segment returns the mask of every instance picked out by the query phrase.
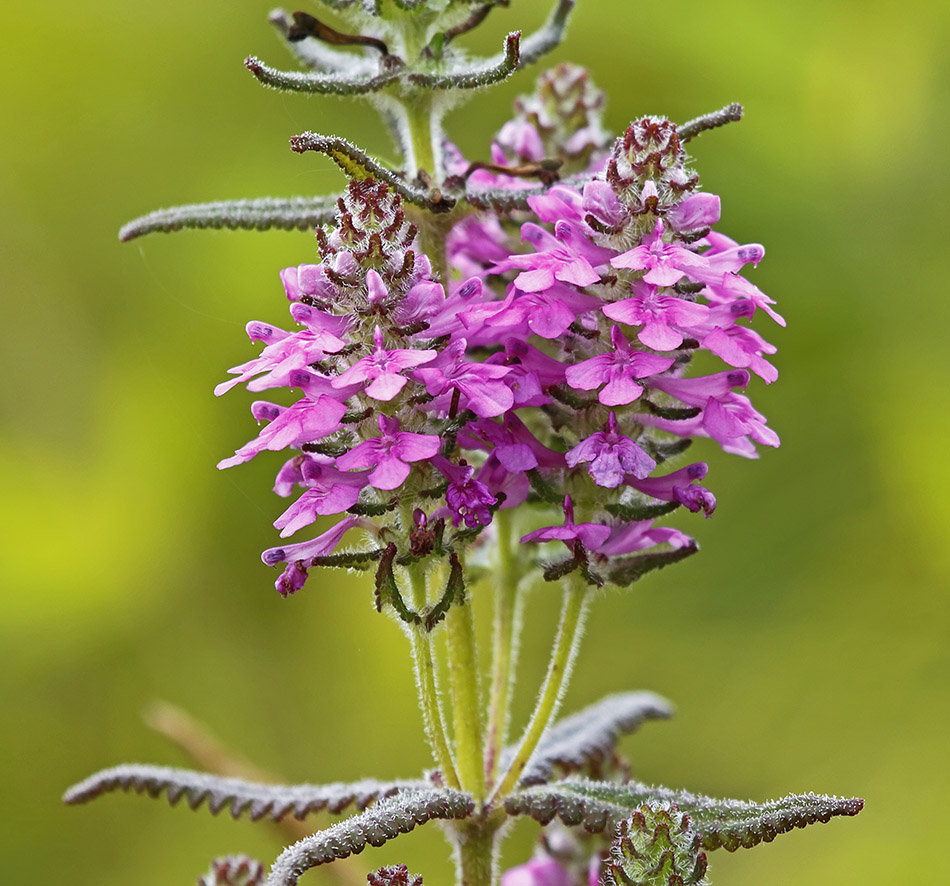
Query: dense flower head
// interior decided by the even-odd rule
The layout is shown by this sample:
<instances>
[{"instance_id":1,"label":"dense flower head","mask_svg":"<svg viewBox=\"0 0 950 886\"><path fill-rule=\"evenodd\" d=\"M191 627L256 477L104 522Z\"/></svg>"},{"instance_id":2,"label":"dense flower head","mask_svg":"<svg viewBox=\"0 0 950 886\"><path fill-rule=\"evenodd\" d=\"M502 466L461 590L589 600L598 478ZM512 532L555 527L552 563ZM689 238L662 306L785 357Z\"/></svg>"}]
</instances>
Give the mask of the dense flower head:
<instances>
[{"instance_id":1,"label":"dense flower head","mask_svg":"<svg viewBox=\"0 0 950 886\"><path fill-rule=\"evenodd\" d=\"M587 169L594 154L606 146L609 140L602 126L604 94L594 86L586 69L569 63L562 63L540 74L533 94L520 96L514 101L515 115L499 132L496 142L511 156L521 162L538 162L545 158L558 158L564 161L563 172L577 172Z\"/></svg>"},{"instance_id":2,"label":"dense flower head","mask_svg":"<svg viewBox=\"0 0 950 886\"><path fill-rule=\"evenodd\" d=\"M331 556L350 528L369 534L359 549L370 552L395 543L401 557L450 553L471 544L499 508L518 509L526 543L558 542L590 582L626 584L636 578L643 553L657 566L697 549L689 535L655 522L678 507L710 517L716 497L700 484L707 472L706 462L683 463L683 454L695 438L709 437L729 452L755 458L757 445L777 446L779 440L744 393L753 374L770 383L778 374L767 358L776 350L746 324L759 312L784 325L768 297L741 274L765 255L760 244L742 245L711 229L719 220L719 198L700 192L675 125L662 117L636 119L608 153L590 154L600 170L579 183L557 185L527 198L533 216L518 227L510 217L483 215L462 218L449 242L450 280L437 280L397 194L370 178L351 183L338 205L336 224L317 232L320 263L285 269L281 276L298 331L287 332L265 323L249 323L248 335L265 346L259 357L230 370L237 377L217 387L219 394L242 382L254 391L286 386L300 395L289 407L259 400L251 411L266 427L221 467L246 461L264 450L296 449L279 473L275 489L282 496L301 493L274 525L287 537L325 516L348 515L313 541L267 550L264 562L287 565L277 587L285 594L300 589L311 566ZM563 66L542 77L534 97L522 100L500 139L523 160L536 133L541 146L596 145L600 96L580 70ZM704 353L723 365L711 374L690 372L695 356Z\"/></svg>"}]
</instances>

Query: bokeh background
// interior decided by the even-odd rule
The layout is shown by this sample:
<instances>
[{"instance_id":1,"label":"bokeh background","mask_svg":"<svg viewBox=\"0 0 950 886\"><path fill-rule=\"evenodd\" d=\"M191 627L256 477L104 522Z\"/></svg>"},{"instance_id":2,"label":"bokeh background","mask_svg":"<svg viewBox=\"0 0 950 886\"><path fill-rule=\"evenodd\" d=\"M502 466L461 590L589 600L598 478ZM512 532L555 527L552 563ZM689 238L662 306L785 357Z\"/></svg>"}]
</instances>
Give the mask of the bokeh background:
<instances>
[{"instance_id":1,"label":"bokeh background","mask_svg":"<svg viewBox=\"0 0 950 886\"><path fill-rule=\"evenodd\" d=\"M368 106L265 92L241 66L248 52L283 63L263 3L52 2L3 6L0 244L2 350L0 686L5 726L0 733L0 841L4 882L154 886L193 882L215 855L242 850L271 861L281 846L268 827L120 795L79 810L60 806L62 789L100 767L133 760L182 765L182 755L142 723L141 711L156 698L184 706L239 751L282 778L315 782L416 774L426 764L404 638L373 610L366 583L329 573L289 601L279 600L257 555L276 538L270 523L284 507L269 491L278 456L221 474L213 465L254 433L243 391L216 402L210 392L227 367L253 356L242 329L248 318L284 322L285 302L276 272L315 255L310 234L189 232L118 245L118 225L155 207L199 200L339 191L342 176L320 157L291 155L286 139L305 129L341 134L389 158L393 153ZM863 815L785 836L769 847L710 858L714 881L731 885L930 882L945 838L950 660L950 435L946 245L950 5L822 0L675 5L582 0L565 45L551 57L585 63L608 94L607 122L620 131L634 114L662 113L680 121L740 99L746 120L696 141L692 152L706 188L723 196L723 232L769 249L753 280L779 301L789 329L759 327L779 346L780 383L751 390L784 444L752 463L703 449L720 506L713 520L686 522L704 546L699 556L624 593L607 592L595 610L565 711L590 703L606 691L649 687L677 701L679 714L625 742L641 779L759 800L807 789L867 797ZM450 133L472 157L483 155L517 93L531 90L534 74L523 73L449 116ZM433 886L451 883L447 852L435 827L356 858L342 878L354 884L379 864L406 861ZM553 593L531 599L518 704L526 716L553 628ZM548 0L519 0L492 15L470 46L492 52L506 30L541 23ZM522 861L536 833L528 822L515 827L506 857ZM313 884L341 882L315 870Z\"/></svg>"}]
</instances>

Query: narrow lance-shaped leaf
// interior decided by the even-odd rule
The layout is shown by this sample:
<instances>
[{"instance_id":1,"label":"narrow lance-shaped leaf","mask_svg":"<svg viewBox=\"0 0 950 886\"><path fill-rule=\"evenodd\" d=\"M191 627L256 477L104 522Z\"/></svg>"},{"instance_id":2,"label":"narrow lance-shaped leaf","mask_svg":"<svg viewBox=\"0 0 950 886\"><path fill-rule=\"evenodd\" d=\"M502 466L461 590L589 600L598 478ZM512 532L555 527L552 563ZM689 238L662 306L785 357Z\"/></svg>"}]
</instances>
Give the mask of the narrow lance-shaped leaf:
<instances>
[{"instance_id":1,"label":"narrow lance-shaped leaf","mask_svg":"<svg viewBox=\"0 0 950 886\"><path fill-rule=\"evenodd\" d=\"M536 784L549 780L555 766L565 772L576 772L608 759L613 752L621 736L634 733L645 721L670 718L674 709L668 701L653 693L642 691L614 694L556 723L543 738L522 777L520 785ZM500 764L503 770L507 768L516 749L510 746L503 751Z\"/></svg>"},{"instance_id":2,"label":"narrow lance-shaped leaf","mask_svg":"<svg viewBox=\"0 0 950 886\"><path fill-rule=\"evenodd\" d=\"M676 128L682 142L690 140L705 131L723 126L729 123L741 120L743 109L742 105L738 103L731 103L717 111L706 114L688 121Z\"/></svg>"},{"instance_id":3,"label":"narrow lance-shaped leaf","mask_svg":"<svg viewBox=\"0 0 950 886\"><path fill-rule=\"evenodd\" d=\"M362 95L375 92L394 82L402 72L400 68L390 70L371 76L351 76L339 74L325 74L312 72L283 71L270 67L254 56L250 56L245 59L245 67L265 86L283 91L344 96Z\"/></svg>"},{"instance_id":4,"label":"narrow lance-shaped leaf","mask_svg":"<svg viewBox=\"0 0 950 886\"><path fill-rule=\"evenodd\" d=\"M404 180L369 157L357 147L341 138L324 136L311 132L307 132L291 138L291 149L298 153L313 151L325 154L337 164L350 179L360 180L371 178L384 182L409 202L437 213L447 212L456 204L453 199L439 195L435 199L429 192L410 187Z\"/></svg>"},{"instance_id":5,"label":"narrow lance-shaped leaf","mask_svg":"<svg viewBox=\"0 0 950 886\"><path fill-rule=\"evenodd\" d=\"M68 804L85 803L108 792L133 790L156 798L164 792L173 806L184 796L190 808L195 809L204 802L214 815L227 806L235 819L246 812L253 821L267 816L275 821L291 813L300 820L310 813L325 810L338 814L352 805L361 810L381 798L426 787L428 783L420 781L401 781L383 782L368 780L351 783L333 783L326 785L270 785L211 775L206 773L142 764L126 764L101 771L69 789L62 799Z\"/></svg>"},{"instance_id":6,"label":"narrow lance-shaped leaf","mask_svg":"<svg viewBox=\"0 0 950 886\"><path fill-rule=\"evenodd\" d=\"M489 85L503 81L519 67L521 32L514 32L507 35L503 52L500 56L480 68L444 74L434 74L414 73L407 75L411 83L424 88L445 90L454 89L471 89Z\"/></svg>"},{"instance_id":7,"label":"narrow lance-shaped leaf","mask_svg":"<svg viewBox=\"0 0 950 886\"><path fill-rule=\"evenodd\" d=\"M698 547L694 541L690 543L671 550L614 559L606 573L608 582L621 587L626 587L632 584L650 572L678 562L698 552Z\"/></svg>"},{"instance_id":8,"label":"narrow lance-shaped leaf","mask_svg":"<svg viewBox=\"0 0 950 886\"><path fill-rule=\"evenodd\" d=\"M680 790L649 786L636 782L618 785L579 779L553 783L547 786L526 788L510 796L504 805L509 815L528 815L545 825L556 817L569 826L581 825L590 832L600 832L630 815L633 809L645 802L674 803L691 816L693 827L702 835L704 848L708 850L750 848L762 842L771 842L777 835L815 823L829 821L832 817L857 815L863 807L863 799L812 794L789 795L781 799L759 803L729 799L716 799Z\"/></svg>"},{"instance_id":9,"label":"narrow lance-shaped leaf","mask_svg":"<svg viewBox=\"0 0 950 886\"><path fill-rule=\"evenodd\" d=\"M529 209L528 198L532 196L540 196L546 194L548 190L548 186L534 186L525 188L508 190L502 189L468 190L461 196L464 200L475 208L500 212L508 212ZM594 178L593 174L581 173L572 176L561 178L559 184L580 190Z\"/></svg>"},{"instance_id":10,"label":"narrow lance-shaped leaf","mask_svg":"<svg viewBox=\"0 0 950 886\"><path fill-rule=\"evenodd\" d=\"M399 835L412 831L416 826L434 819L465 819L474 812L474 801L466 794L448 789L429 789L404 793L381 801L374 807L359 815L345 820L300 841L286 849L275 861L266 886L295 886L302 874L311 868L359 853L368 845L376 847Z\"/></svg>"},{"instance_id":11,"label":"narrow lance-shaped leaf","mask_svg":"<svg viewBox=\"0 0 950 886\"><path fill-rule=\"evenodd\" d=\"M172 232L184 229L255 229L307 230L332 221L336 207L336 196L264 198L192 204L154 211L128 223L119 230L119 240L128 241L152 232Z\"/></svg>"}]
</instances>

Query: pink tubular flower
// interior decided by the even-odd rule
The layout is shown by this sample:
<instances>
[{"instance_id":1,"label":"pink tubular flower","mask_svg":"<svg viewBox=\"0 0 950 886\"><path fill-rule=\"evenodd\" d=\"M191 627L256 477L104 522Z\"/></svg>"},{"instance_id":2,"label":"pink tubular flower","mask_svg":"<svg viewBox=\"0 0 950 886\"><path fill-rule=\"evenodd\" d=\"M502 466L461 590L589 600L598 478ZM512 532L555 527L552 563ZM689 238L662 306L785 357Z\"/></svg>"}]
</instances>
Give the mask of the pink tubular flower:
<instances>
[{"instance_id":1,"label":"pink tubular flower","mask_svg":"<svg viewBox=\"0 0 950 886\"><path fill-rule=\"evenodd\" d=\"M490 506L496 503L497 499L482 482L475 478L475 469L467 464L457 465L438 455L432 460L435 467L450 481L446 494L446 502L450 513L453 526L458 527L463 521L469 529L479 526L487 526L491 521Z\"/></svg>"},{"instance_id":2,"label":"pink tubular flower","mask_svg":"<svg viewBox=\"0 0 950 886\"><path fill-rule=\"evenodd\" d=\"M552 541L559 540L565 543L569 548L573 548L571 542L576 540L581 542L590 549L599 549L607 540L611 533L610 526L594 523L587 523L575 524L573 505L570 495L565 497L563 506L565 517L563 526L546 527L530 533L521 538L521 543Z\"/></svg>"},{"instance_id":3,"label":"pink tubular flower","mask_svg":"<svg viewBox=\"0 0 950 886\"><path fill-rule=\"evenodd\" d=\"M409 380L400 374L406 370L432 361L438 353L433 350L409 350L405 349L387 350L383 345L383 333L380 327L376 326L374 332L374 342L375 350L369 356L362 358L330 382L334 388L340 388L370 380L370 384L364 389L367 395L379 401L390 401L401 391Z\"/></svg>"},{"instance_id":4,"label":"pink tubular flower","mask_svg":"<svg viewBox=\"0 0 950 886\"><path fill-rule=\"evenodd\" d=\"M568 247L559 239L533 223L526 223L522 228L522 238L534 245L537 251L533 254L511 256L506 262L502 262L495 270L499 271L511 268L519 268L525 271L514 280L515 288L527 292L537 292L547 290L558 281L583 287L598 282L600 277L591 264L592 255L589 250L575 251ZM573 228L563 229L573 235ZM577 242L572 236L571 247ZM591 250L597 249L589 244Z\"/></svg>"},{"instance_id":5,"label":"pink tubular flower","mask_svg":"<svg viewBox=\"0 0 950 886\"><path fill-rule=\"evenodd\" d=\"M259 357L227 370L238 377L217 385L214 390L215 396L220 396L239 384L248 382L248 390L255 391L287 385L291 373L342 349L345 345L344 341L326 330L305 330L294 333L289 333L264 323L250 322L246 328L251 341L264 341L266 346Z\"/></svg>"},{"instance_id":6,"label":"pink tubular flower","mask_svg":"<svg viewBox=\"0 0 950 886\"><path fill-rule=\"evenodd\" d=\"M340 420L346 412L346 406L325 393L314 397L307 396L286 408L266 403L256 403L253 407L259 416L268 418L270 422L255 439L236 451L235 455L218 463L218 468L222 469L246 462L263 450L277 451L291 446L295 447L324 437L337 429Z\"/></svg>"},{"instance_id":7,"label":"pink tubular flower","mask_svg":"<svg viewBox=\"0 0 950 886\"><path fill-rule=\"evenodd\" d=\"M609 536L604 542L593 548L596 552L609 557L620 556L653 547L660 544L669 544L674 550L696 544L691 538L675 528L669 527L652 527L650 520L623 524L612 528L607 527Z\"/></svg>"},{"instance_id":8,"label":"pink tubular flower","mask_svg":"<svg viewBox=\"0 0 950 886\"><path fill-rule=\"evenodd\" d=\"M648 377L669 369L674 360L632 348L617 326L611 328L611 341L615 349L612 353L599 355L566 368L566 382L575 389L592 390L607 382L597 397L606 406L616 406L630 403L640 397L643 387L632 380Z\"/></svg>"},{"instance_id":9,"label":"pink tubular flower","mask_svg":"<svg viewBox=\"0 0 950 886\"><path fill-rule=\"evenodd\" d=\"M431 458L438 452L441 440L437 435L425 435L401 431L398 420L380 414L377 421L381 435L363 442L337 458L337 468L343 471L373 467L368 476L368 482L378 490L391 490L398 488L409 476L411 463Z\"/></svg>"},{"instance_id":10,"label":"pink tubular flower","mask_svg":"<svg viewBox=\"0 0 950 886\"><path fill-rule=\"evenodd\" d=\"M646 270L643 278L645 282L662 286L672 286L688 273L693 276L692 271L705 265L704 257L700 256L681 246L674 244L664 244L663 239L664 228L662 220L658 220L653 232L644 238L642 244L611 259L612 267Z\"/></svg>"},{"instance_id":11,"label":"pink tubular flower","mask_svg":"<svg viewBox=\"0 0 950 886\"><path fill-rule=\"evenodd\" d=\"M716 500L714 494L696 484L705 477L708 467L705 463L695 463L684 468L662 477L650 478L627 478L627 484L649 496L660 500L680 503L692 512L703 511L705 517L710 517L715 510Z\"/></svg>"},{"instance_id":12,"label":"pink tubular flower","mask_svg":"<svg viewBox=\"0 0 950 886\"><path fill-rule=\"evenodd\" d=\"M464 361L463 357L467 346L467 341L463 338L452 342L437 357L424 367L414 371L413 376L424 383L429 394L436 397L450 390L458 390L464 399L462 407L471 409L477 416L490 417L501 415L513 406L514 398L510 390L502 380L511 371L509 367Z\"/></svg>"},{"instance_id":13,"label":"pink tubular flower","mask_svg":"<svg viewBox=\"0 0 950 886\"><path fill-rule=\"evenodd\" d=\"M688 334L692 327L702 324L708 319L709 310L706 306L669 295L661 295L657 287L642 281L636 281L631 289L636 293L633 297L603 306L603 313L611 319L625 324L643 326L637 337L644 345L659 351L669 351L680 347L685 337L683 329Z\"/></svg>"},{"instance_id":14,"label":"pink tubular flower","mask_svg":"<svg viewBox=\"0 0 950 886\"><path fill-rule=\"evenodd\" d=\"M303 586L307 577L307 570L312 563L313 558L331 554L349 530L357 527L372 529L372 524L362 517L350 516L343 519L318 537L305 542L266 550L262 553L261 558L265 565L274 566L282 562L289 564L275 584L278 591L285 597L292 594Z\"/></svg>"},{"instance_id":15,"label":"pink tubular flower","mask_svg":"<svg viewBox=\"0 0 950 886\"><path fill-rule=\"evenodd\" d=\"M581 463L589 462L588 472L598 486L609 488L616 488L623 482L624 476L628 472L638 479L648 476L656 466L656 462L640 447L627 437L617 431L617 423L615 415L611 410L605 430L596 432L582 441L565 455L566 464L572 468Z\"/></svg>"},{"instance_id":16,"label":"pink tubular flower","mask_svg":"<svg viewBox=\"0 0 950 886\"><path fill-rule=\"evenodd\" d=\"M281 530L281 537L287 537L306 525L313 523L318 516L333 515L344 511L356 504L361 490L368 484L368 472L345 472L311 461L303 463L302 480L308 487L301 497L275 521L274 526Z\"/></svg>"}]
</instances>

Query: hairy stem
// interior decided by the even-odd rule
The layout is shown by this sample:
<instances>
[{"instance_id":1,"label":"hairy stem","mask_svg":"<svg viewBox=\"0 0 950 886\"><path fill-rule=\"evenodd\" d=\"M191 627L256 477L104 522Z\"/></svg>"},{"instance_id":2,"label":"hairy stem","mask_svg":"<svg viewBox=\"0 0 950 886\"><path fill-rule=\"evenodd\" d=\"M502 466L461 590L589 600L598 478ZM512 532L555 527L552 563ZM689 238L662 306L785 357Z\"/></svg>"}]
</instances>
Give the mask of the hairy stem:
<instances>
[{"instance_id":1,"label":"hairy stem","mask_svg":"<svg viewBox=\"0 0 950 886\"><path fill-rule=\"evenodd\" d=\"M463 603L453 605L449 610L446 617L449 675L452 698L456 762L461 787L480 802L485 799L485 777L482 758L483 738L482 708L478 684L479 674L477 663L474 627L470 602L467 598Z\"/></svg>"},{"instance_id":2,"label":"hairy stem","mask_svg":"<svg viewBox=\"0 0 950 886\"><path fill-rule=\"evenodd\" d=\"M498 774L498 762L501 750L507 739L510 715L510 698L517 657L517 643L520 624L518 597L518 578L512 539L513 528L510 512L500 510L495 517L497 532L497 572L494 584L494 604L492 651L492 669L485 763L486 776L490 785L494 784Z\"/></svg>"},{"instance_id":3,"label":"hairy stem","mask_svg":"<svg viewBox=\"0 0 950 886\"><path fill-rule=\"evenodd\" d=\"M458 871L457 886L493 886L498 880L498 867L496 861L497 836L498 824L482 819L476 819L461 823L453 829L456 848L456 863Z\"/></svg>"},{"instance_id":4,"label":"hairy stem","mask_svg":"<svg viewBox=\"0 0 950 886\"><path fill-rule=\"evenodd\" d=\"M430 632L422 625L412 625L408 629L425 732L446 785L455 788L460 788L459 779L448 743L438 689ZM425 578L421 569L416 563L408 567L414 608L419 612L426 603Z\"/></svg>"},{"instance_id":5,"label":"hairy stem","mask_svg":"<svg viewBox=\"0 0 950 886\"><path fill-rule=\"evenodd\" d=\"M492 801L505 797L516 785L550 722L556 714L570 678L582 635L591 596L591 589L578 578L571 576L565 590L556 638L544 683L530 721L524 733L513 761L501 782L492 795Z\"/></svg>"}]
</instances>

